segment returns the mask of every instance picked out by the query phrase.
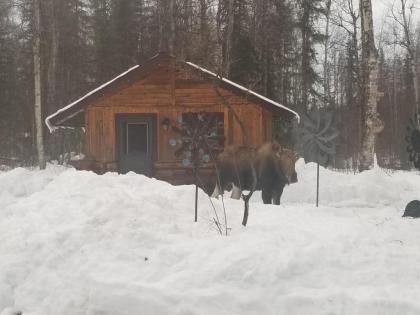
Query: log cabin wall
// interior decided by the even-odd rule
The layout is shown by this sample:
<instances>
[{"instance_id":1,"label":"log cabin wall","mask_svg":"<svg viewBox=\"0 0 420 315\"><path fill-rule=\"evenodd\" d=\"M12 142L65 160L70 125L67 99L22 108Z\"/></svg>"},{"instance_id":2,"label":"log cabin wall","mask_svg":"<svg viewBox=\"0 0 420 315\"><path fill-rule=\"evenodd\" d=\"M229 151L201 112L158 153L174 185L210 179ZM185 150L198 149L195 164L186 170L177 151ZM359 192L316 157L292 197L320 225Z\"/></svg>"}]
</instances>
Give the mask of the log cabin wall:
<instances>
[{"instance_id":1,"label":"log cabin wall","mask_svg":"<svg viewBox=\"0 0 420 315\"><path fill-rule=\"evenodd\" d=\"M176 149L169 145L169 140L177 136L170 130L164 131L161 124L163 119L168 118L173 122L177 122L177 117L183 113L204 111L224 113L224 121L225 145L236 144L259 145L266 141L271 139L271 127L272 113L261 106L250 101L244 96L240 96L230 91L220 88L218 90L231 106L226 106L222 98L218 95L213 82L200 76L195 70L189 69L175 61L159 65L157 70L145 78L137 81L115 92L111 95L101 97L88 107L85 113L86 139L87 154L96 162L96 167L100 172L118 170L117 152L116 145L116 114L132 114L151 113L157 116L157 145L155 165L155 176L170 181L178 173L183 173L181 164L175 157L174 153ZM240 119L245 127L243 131L235 116ZM234 110L234 115L230 109Z\"/></svg>"}]
</instances>

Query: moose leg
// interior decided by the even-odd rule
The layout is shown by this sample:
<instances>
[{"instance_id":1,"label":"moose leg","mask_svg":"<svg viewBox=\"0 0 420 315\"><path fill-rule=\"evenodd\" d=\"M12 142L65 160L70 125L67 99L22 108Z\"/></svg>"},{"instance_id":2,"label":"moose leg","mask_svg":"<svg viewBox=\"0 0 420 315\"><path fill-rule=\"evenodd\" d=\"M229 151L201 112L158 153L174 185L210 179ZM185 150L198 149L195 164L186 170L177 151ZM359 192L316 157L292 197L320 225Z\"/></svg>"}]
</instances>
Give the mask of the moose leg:
<instances>
[{"instance_id":1,"label":"moose leg","mask_svg":"<svg viewBox=\"0 0 420 315\"><path fill-rule=\"evenodd\" d=\"M218 198L221 193L220 190L219 184L217 183L216 182L214 190L211 196L211 197L216 198Z\"/></svg>"},{"instance_id":2,"label":"moose leg","mask_svg":"<svg viewBox=\"0 0 420 315\"><path fill-rule=\"evenodd\" d=\"M276 205L280 205L280 199L283 192L284 186L286 185L282 184L274 190L273 197L273 204Z\"/></svg>"},{"instance_id":3,"label":"moose leg","mask_svg":"<svg viewBox=\"0 0 420 315\"><path fill-rule=\"evenodd\" d=\"M231 194L231 198L234 199L239 200L241 198L242 194L242 190L240 188L233 184L232 192Z\"/></svg>"},{"instance_id":4,"label":"moose leg","mask_svg":"<svg viewBox=\"0 0 420 315\"><path fill-rule=\"evenodd\" d=\"M254 166L251 166L252 176L252 180L251 189L248 195L246 195L242 194L242 198L244 201L244 214L242 224L244 227L245 225L246 227L249 214L249 201L257 186L257 177L256 172Z\"/></svg>"},{"instance_id":5,"label":"moose leg","mask_svg":"<svg viewBox=\"0 0 420 315\"><path fill-rule=\"evenodd\" d=\"M252 191L247 195L242 194L242 197L244 201L244 214L242 224L244 226L248 225L247 224L247 222L249 214L249 201L253 193L253 191Z\"/></svg>"},{"instance_id":6,"label":"moose leg","mask_svg":"<svg viewBox=\"0 0 420 315\"><path fill-rule=\"evenodd\" d=\"M272 195L272 190L264 187L262 189L262 195L263 203L266 204L270 204L272 203L272 199L273 193Z\"/></svg>"}]
</instances>

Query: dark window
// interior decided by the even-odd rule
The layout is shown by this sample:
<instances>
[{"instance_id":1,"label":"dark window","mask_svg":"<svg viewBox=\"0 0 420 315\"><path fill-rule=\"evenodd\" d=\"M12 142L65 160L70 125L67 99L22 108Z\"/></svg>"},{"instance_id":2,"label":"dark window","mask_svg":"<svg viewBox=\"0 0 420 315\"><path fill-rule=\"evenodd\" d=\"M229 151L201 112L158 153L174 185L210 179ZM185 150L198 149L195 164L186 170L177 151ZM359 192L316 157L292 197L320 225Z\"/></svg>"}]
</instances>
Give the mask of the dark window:
<instances>
[{"instance_id":1,"label":"dark window","mask_svg":"<svg viewBox=\"0 0 420 315\"><path fill-rule=\"evenodd\" d=\"M126 154L138 153L142 153L147 154L149 150L149 132L148 127L150 126L146 123L126 123Z\"/></svg>"},{"instance_id":2,"label":"dark window","mask_svg":"<svg viewBox=\"0 0 420 315\"><path fill-rule=\"evenodd\" d=\"M215 131L219 134L223 135L224 131L224 113L218 112L186 112L182 114L182 121L187 124L192 125L198 124L200 127Z\"/></svg>"},{"instance_id":3,"label":"dark window","mask_svg":"<svg viewBox=\"0 0 420 315\"><path fill-rule=\"evenodd\" d=\"M212 142L212 146L215 151L223 151L224 143L224 113L218 112L187 112L182 114L182 120L183 124L189 126L189 128L193 129L197 128L204 134L211 137L209 138Z\"/></svg>"}]
</instances>

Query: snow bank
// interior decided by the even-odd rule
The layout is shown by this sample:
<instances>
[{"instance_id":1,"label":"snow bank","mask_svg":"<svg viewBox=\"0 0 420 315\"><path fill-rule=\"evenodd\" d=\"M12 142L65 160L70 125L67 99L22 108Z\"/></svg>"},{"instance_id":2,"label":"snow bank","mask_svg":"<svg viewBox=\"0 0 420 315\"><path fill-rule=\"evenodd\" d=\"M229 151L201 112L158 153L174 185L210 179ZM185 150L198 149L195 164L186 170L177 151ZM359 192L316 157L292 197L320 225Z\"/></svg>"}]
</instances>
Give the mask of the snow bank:
<instances>
[{"instance_id":1,"label":"snow bank","mask_svg":"<svg viewBox=\"0 0 420 315\"><path fill-rule=\"evenodd\" d=\"M324 168L320 168L320 199L323 204L338 208L355 207L366 208L395 207L400 210L406 205L407 201L414 199L420 199L420 194L417 188L420 187L420 178L418 172L392 171L382 169L378 167L370 171L358 174L344 173L332 171ZM296 203L302 202L307 203L313 203L316 199L316 164L312 163L305 165L302 159L297 162L296 167L299 179L299 183L290 187L285 195L285 201Z\"/></svg>"},{"instance_id":2,"label":"snow bank","mask_svg":"<svg viewBox=\"0 0 420 315\"><path fill-rule=\"evenodd\" d=\"M262 205L257 193L253 198L248 228L241 227L242 202L225 199L230 237L219 236L212 221L214 212L208 197L199 192L199 222L193 224L194 186L174 186L136 174L119 175L111 173L102 176L54 166L44 171L31 171L20 169L0 173L0 314L7 315L19 310L25 315L50 315L213 314L381 314L420 314L420 263L420 221L401 218L405 204L414 197L420 199L420 179L417 173L397 172L389 174L378 168L355 176L321 169L321 208L314 207L316 167L298 162L299 183L286 187L281 206ZM222 214L221 201L213 200L218 213Z\"/></svg>"}]
</instances>

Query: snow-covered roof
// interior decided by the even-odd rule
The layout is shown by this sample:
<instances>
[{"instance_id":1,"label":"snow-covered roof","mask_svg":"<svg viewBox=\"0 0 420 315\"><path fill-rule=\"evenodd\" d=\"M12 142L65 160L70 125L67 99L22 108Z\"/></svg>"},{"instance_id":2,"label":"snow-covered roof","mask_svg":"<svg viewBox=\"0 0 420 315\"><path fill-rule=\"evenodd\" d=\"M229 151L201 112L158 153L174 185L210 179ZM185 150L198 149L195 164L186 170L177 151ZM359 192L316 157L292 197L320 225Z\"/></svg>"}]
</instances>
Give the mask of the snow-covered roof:
<instances>
[{"instance_id":1,"label":"snow-covered roof","mask_svg":"<svg viewBox=\"0 0 420 315\"><path fill-rule=\"evenodd\" d=\"M105 90L120 81L133 72L139 71L144 72L148 72L142 70L166 57L173 58L172 56L162 53L153 57L142 66L136 65L93 90L66 106L60 109L46 118L45 122L50 131L51 132L58 128L63 127L62 123L78 115L84 111L86 105L90 102L92 98L99 94L102 95ZM221 81L226 86L240 92L251 96L261 101L265 104L269 104L270 108L273 109L277 108L288 112L293 116L300 120L299 114L285 106L255 92L247 88L218 75L191 62L181 62L181 63L185 64L195 69L208 76Z\"/></svg>"},{"instance_id":2,"label":"snow-covered roof","mask_svg":"<svg viewBox=\"0 0 420 315\"><path fill-rule=\"evenodd\" d=\"M96 88L70 104L60 109L45 119L45 122L50 131L51 132L58 128L58 126L55 126L51 124L50 120L58 115L63 112L67 111L88 97L101 90L115 81L120 78L126 75L132 71L140 67L138 66L140 65L135 65L126 71L117 76L109 81ZM73 113L66 118L68 119L72 117L73 117L82 111L84 110L82 109L81 109Z\"/></svg>"},{"instance_id":3,"label":"snow-covered roof","mask_svg":"<svg viewBox=\"0 0 420 315\"><path fill-rule=\"evenodd\" d=\"M232 81L229 80L214 73L191 62L187 62L185 63L213 77L221 80L226 83L235 87L262 100L270 103L278 107L288 111L295 115L297 117L298 121L300 121L300 117L298 113L292 110L287 107L272 100L249 89Z\"/></svg>"}]
</instances>

